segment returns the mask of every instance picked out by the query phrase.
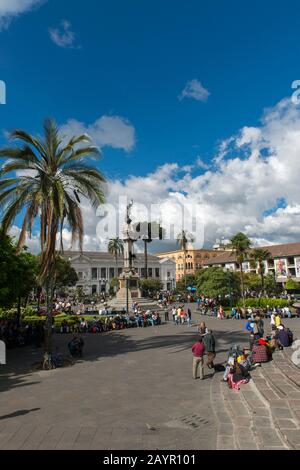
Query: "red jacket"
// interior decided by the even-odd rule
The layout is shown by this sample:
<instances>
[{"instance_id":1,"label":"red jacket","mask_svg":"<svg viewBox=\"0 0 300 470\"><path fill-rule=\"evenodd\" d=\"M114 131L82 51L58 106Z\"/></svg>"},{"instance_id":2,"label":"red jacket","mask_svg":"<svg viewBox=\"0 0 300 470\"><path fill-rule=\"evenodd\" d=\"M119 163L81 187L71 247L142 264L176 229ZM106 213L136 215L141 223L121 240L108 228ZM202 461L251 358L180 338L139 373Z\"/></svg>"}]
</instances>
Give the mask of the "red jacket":
<instances>
[{"instance_id":1,"label":"red jacket","mask_svg":"<svg viewBox=\"0 0 300 470\"><path fill-rule=\"evenodd\" d=\"M203 343L197 342L192 347L192 352L194 357L202 357L205 351L205 347Z\"/></svg>"}]
</instances>

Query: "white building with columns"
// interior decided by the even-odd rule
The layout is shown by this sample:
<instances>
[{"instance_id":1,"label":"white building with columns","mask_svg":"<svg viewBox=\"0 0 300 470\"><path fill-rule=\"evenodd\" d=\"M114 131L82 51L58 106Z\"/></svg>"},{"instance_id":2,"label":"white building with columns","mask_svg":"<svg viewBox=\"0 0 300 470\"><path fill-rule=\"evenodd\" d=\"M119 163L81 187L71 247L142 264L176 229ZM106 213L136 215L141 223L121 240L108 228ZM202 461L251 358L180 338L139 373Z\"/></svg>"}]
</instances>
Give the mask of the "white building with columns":
<instances>
[{"instance_id":1,"label":"white building with columns","mask_svg":"<svg viewBox=\"0 0 300 470\"><path fill-rule=\"evenodd\" d=\"M106 252L84 252L64 251L64 258L70 261L78 276L78 281L75 288L82 288L86 294L99 294L109 291L110 283L113 278L118 276L122 273L123 267L123 258L119 257L117 264L114 256ZM163 284L163 290L170 290L176 287L176 263L172 259L166 258L161 259L154 255L148 254L148 278L160 280ZM136 258L133 261L133 265L141 279L145 278L145 262L143 254L135 254Z\"/></svg>"}]
</instances>

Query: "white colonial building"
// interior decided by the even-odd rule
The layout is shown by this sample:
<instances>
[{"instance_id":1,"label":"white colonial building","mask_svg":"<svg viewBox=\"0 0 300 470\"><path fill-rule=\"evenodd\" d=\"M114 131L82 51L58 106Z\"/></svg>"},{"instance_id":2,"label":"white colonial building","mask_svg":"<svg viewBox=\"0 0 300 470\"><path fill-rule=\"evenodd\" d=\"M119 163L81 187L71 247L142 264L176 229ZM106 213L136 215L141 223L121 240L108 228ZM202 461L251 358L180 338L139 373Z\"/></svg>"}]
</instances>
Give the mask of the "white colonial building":
<instances>
[{"instance_id":1,"label":"white colonial building","mask_svg":"<svg viewBox=\"0 0 300 470\"><path fill-rule=\"evenodd\" d=\"M121 257L116 261L112 254L104 252L78 252L66 251L63 256L70 261L78 276L77 288L82 288L86 294L100 294L109 291L110 283L113 278L121 274L123 267L123 258ZM168 258L161 259L154 255L148 254L148 278L160 280L163 284L164 290L170 290L176 287L176 263L172 260ZM145 262L143 254L137 254L133 262L134 267L141 278L145 278Z\"/></svg>"}]
</instances>

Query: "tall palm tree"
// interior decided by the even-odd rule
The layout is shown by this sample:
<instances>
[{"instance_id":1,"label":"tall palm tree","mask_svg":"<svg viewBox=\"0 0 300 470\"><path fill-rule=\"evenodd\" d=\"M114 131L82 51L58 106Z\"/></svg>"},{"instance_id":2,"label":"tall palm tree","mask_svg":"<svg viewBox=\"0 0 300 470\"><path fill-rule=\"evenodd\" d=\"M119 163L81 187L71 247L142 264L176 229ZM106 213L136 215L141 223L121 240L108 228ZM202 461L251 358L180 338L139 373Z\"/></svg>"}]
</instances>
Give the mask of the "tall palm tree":
<instances>
[{"instance_id":1,"label":"tall palm tree","mask_svg":"<svg viewBox=\"0 0 300 470\"><path fill-rule=\"evenodd\" d=\"M115 237L115 238L110 239L108 245L108 252L114 256L116 265L116 278L118 275L118 256L122 255L124 252L124 247L123 242L119 237Z\"/></svg>"},{"instance_id":2,"label":"tall palm tree","mask_svg":"<svg viewBox=\"0 0 300 470\"><path fill-rule=\"evenodd\" d=\"M261 279L261 285L262 293L264 290L264 281L265 265L265 261L269 261L271 258L271 253L266 249L261 248L257 248L253 250L252 251L250 257L250 261L253 267L258 268L258 274L260 275Z\"/></svg>"},{"instance_id":3,"label":"tall palm tree","mask_svg":"<svg viewBox=\"0 0 300 470\"><path fill-rule=\"evenodd\" d=\"M20 129L14 130L10 136L13 141L20 141L18 145L4 148L0 150L0 158L9 158L4 164L0 172L0 207L2 211L2 227L6 234L18 214L23 215L23 223L18 242L18 250L22 249L28 231L30 237L35 219L40 219L40 233L41 261L39 277L47 292L46 349L51 353L51 334L53 295L53 281L55 268L56 248L56 243L59 233L62 240L62 233L65 221L72 234L72 243L78 240L81 250L84 230L82 212L80 206L80 196L86 197L94 208L104 202L103 187L105 180L100 171L83 162L88 156L99 156L99 149L91 145L90 138L86 135L73 136L66 144L54 120L46 119L44 123L44 138L35 137ZM10 176L10 172L16 172L14 176Z\"/></svg>"},{"instance_id":4,"label":"tall palm tree","mask_svg":"<svg viewBox=\"0 0 300 470\"><path fill-rule=\"evenodd\" d=\"M244 276L243 269L243 263L246 259L251 246L251 242L249 238L243 233L239 232L235 236L231 238L230 242L232 246L232 254L234 254L237 262L239 265L240 273L241 287L241 291L244 309L245 307Z\"/></svg>"},{"instance_id":5,"label":"tall palm tree","mask_svg":"<svg viewBox=\"0 0 300 470\"><path fill-rule=\"evenodd\" d=\"M192 243L194 241L193 237L185 230L183 228L179 234L178 233L177 240L177 245L180 250L183 251L184 257L184 265L183 263L184 269L184 277L185 287L186 285L186 255L187 251L188 243Z\"/></svg>"}]
</instances>

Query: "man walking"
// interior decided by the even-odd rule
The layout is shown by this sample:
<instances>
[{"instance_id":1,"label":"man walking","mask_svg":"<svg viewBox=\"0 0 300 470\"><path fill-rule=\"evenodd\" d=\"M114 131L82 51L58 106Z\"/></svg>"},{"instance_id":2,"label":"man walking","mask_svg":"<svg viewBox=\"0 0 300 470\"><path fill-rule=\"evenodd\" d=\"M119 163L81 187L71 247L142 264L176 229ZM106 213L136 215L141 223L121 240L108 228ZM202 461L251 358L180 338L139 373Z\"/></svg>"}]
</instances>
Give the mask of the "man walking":
<instances>
[{"instance_id":1,"label":"man walking","mask_svg":"<svg viewBox=\"0 0 300 470\"><path fill-rule=\"evenodd\" d=\"M175 307L172 308L172 313L173 323L176 324L176 316L177 312Z\"/></svg>"},{"instance_id":2,"label":"man walking","mask_svg":"<svg viewBox=\"0 0 300 470\"><path fill-rule=\"evenodd\" d=\"M169 322L169 312L167 308L166 308L164 312L165 318L165 322Z\"/></svg>"},{"instance_id":3,"label":"man walking","mask_svg":"<svg viewBox=\"0 0 300 470\"><path fill-rule=\"evenodd\" d=\"M203 338L205 349L207 356L207 365L210 369L214 368L214 360L216 356L215 349L215 338L213 334L212 330L209 330L207 334Z\"/></svg>"},{"instance_id":4,"label":"man walking","mask_svg":"<svg viewBox=\"0 0 300 470\"><path fill-rule=\"evenodd\" d=\"M198 369L200 365L200 379L203 380L204 378L204 367L203 356L205 351L205 347L202 340L201 336L196 343L192 346L193 360L193 379L195 379L199 378L198 373Z\"/></svg>"},{"instance_id":5,"label":"man walking","mask_svg":"<svg viewBox=\"0 0 300 470\"><path fill-rule=\"evenodd\" d=\"M192 313L190 308L188 308L187 313L187 318L188 326L191 326L192 322Z\"/></svg>"}]
</instances>

